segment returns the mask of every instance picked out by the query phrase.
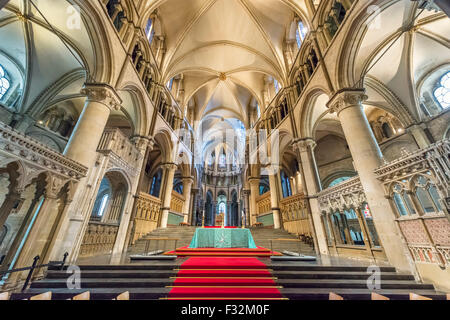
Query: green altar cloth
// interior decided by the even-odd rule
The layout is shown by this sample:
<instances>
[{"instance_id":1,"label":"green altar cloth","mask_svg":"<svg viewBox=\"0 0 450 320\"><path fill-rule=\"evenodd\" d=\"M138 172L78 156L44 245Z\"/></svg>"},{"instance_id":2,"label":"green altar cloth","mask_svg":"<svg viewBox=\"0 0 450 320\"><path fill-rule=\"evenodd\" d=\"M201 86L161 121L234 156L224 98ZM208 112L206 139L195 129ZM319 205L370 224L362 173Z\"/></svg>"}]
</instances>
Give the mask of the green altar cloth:
<instances>
[{"instance_id":1,"label":"green altar cloth","mask_svg":"<svg viewBox=\"0 0 450 320\"><path fill-rule=\"evenodd\" d=\"M257 247L254 241L249 229L231 228L197 228L190 244L189 248L247 248L256 249Z\"/></svg>"}]
</instances>

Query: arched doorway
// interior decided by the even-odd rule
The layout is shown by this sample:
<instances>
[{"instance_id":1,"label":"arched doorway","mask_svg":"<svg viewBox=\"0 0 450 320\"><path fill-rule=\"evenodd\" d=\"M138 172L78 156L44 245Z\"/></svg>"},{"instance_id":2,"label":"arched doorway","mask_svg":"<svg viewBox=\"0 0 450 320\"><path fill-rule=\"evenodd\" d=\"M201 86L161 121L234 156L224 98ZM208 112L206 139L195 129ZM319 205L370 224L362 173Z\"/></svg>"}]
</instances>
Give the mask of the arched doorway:
<instances>
[{"instance_id":1,"label":"arched doorway","mask_svg":"<svg viewBox=\"0 0 450 320\"><path fill-rule=\"evenodd\" d=\"M213 196L211 191L208 191L207 193L205 205L205 225L210 226L214 225L215 222L213 210Z\"/></svg>"},{"instance_id":2,"label":"arched doorway","mask_svg":"<svg viewBox=\"0 0 450 320\"><path fill-rule=\"evenodd\" d=\"M238 199L236 190L233 190L231 194L231 198L230 215L230 223L227 225L232 226L239 226L239 216L238 203Z\"/></svg>"},{"instance_id":3,"label":"arched doorway","mask_svg":"<svg viewBox=\"0 0 450 320\"><path fill-rule=\"evenodd\" d=\"M128 191L128 184L123 174L117 171L111 171L106 173L100 184L94 204L92 208L90 220L84 236L80 251L80 256L86 256L106 254L111 253L115 243L127 197Z\"/></svg>"}]
</instances>

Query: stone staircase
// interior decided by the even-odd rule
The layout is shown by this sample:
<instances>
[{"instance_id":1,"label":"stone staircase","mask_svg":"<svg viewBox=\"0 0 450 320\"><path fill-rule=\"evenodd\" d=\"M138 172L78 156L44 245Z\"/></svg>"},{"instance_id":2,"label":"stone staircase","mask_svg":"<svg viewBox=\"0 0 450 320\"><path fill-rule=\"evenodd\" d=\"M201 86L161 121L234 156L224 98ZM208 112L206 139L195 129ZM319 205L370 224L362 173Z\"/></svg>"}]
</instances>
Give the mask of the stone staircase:
<instances>
[{"instance_id":1,"label":"stone staircase","mask_svg":"<svg viewBox=\"0 0 450 320\"><path fill-rule=\"evenodd\" d=\"M12 299L22 299L51 290L53 299L67 299L86 291L90 291L92 300L111 300L124 291L130 291L130 299L163 299L167 297L176 276L180 264L184 262L186 258L180 258L172 261L151 261L121 265L83 265L79 266L81 270L80 278L81 282L81 289L69 289L67 280L73 274L56 268L49 268L44 279L32 283L30 288L22 293L16 293L12 295ZM268 266L283 297L294 300L327 300L331 291L340 295L345 299L354 300L370 300L371 291L367 286L367 280L371 273L367 273L367 266L321 265L319 262L272 261L268 258L259 258ZM380 267L381 288L373 291L396 300L408 300L411 292L432 298L436 300L445 300L445 294L436 292L433 285L416 282L411 274L397 273L394 267ZM177 247L188 246L195 231L195 227L173 227L165 229L157 229L146 237L159 238L178 238ZM270 248L270 239L295 239L295 237L282 230L255 228L251 230L257 245ZM297 242L274 242L273 249L277 251L299 251ZM146 241L139 240L129 248L129 253L144 253ZM314 254L312 247L301 242L300 252L307 255ZM167 244L166 250L172 250L175 246ZM158 244L154 243L148 250L156 249ZM163 249L163 245L159 244L159 249Z\"/></svg>"},{"instance_id":2,"label":"stone staircase","mask_svg":"<svg viewBox=\"0 0 450 320\"><path fill-rule=\"evenodd\" d=\"M147 246L148 251L161 250L167 251L175 249L175 245L174 241L162 241L153 240L147 243L146 238L173 238L178 239L176 246L177 247L189 246L190 243L195 231L196 227L178 227L170 227L163 229L157 229L136 241L134 245L130 246L128 250L128 254L143 254ZM251 232L255 241L256 245L270 249L271 247L270 239L297 239L295 236L283 230L263 228L250 228ZM285 250L294 252L298 252L305 255L314 255L314 249L308 244L301 242L273 241L273 250L276 251L281 252Z\"/></svg>"},{"instance_id":3,"label":"stone staircase","mask_svg":"<svg viewBox=\"0 0 450 320\"><path fill-rule=\"evenodd\" d=\"M53 299L68 299L82 292L90 291L92 300L111 300L124 291L129 291L131 299L136 300L143 299L148 300L166 298L171 288L166 287L172 285L179 265L184 259L180 261L168 262L156 262L144 265L137 264L119 265L90 265L80 266L81 272L81 289L68 289L67 280L73 274L66 271L53 268L49 269L43 280L33 282L30 288L22 293L14 293L11 299L22 299L51 290ZM364 266L324 266L308 263L271 262L268 258L262 259L271 270L277 285L282 287L280 291L284 297L294 300L328 300L329 292L337 293L347 300L370 300L371 291L367 287L368 274ZM446 300L446 295L435 291L433 285L419 283L415 281L412 275L397 273L393 267L380 267L381 289L372 290L395 300L408 300L411 292L432 298L434 300Z\"/></svg>"},{"instance_id":4,"label":"stone staircase","mask_svg":"<svg viewBox=\"0 0 450 320\"><path fill-rule=\"evenodd\" d=\"M133 245L128 248L128 254L143 254L148 248L148 252L156 250L160 250L169 251L175 249L175 241L154 240L148 241L144 239L149 238L164 238L179 239L176 243L177 248L185 246L189 246L192 238L195 232L196 227L186 226L181 227L177 225L176 227L160 228L154 230L143 237L137 240Z\"/></svg>"}]
</instances>

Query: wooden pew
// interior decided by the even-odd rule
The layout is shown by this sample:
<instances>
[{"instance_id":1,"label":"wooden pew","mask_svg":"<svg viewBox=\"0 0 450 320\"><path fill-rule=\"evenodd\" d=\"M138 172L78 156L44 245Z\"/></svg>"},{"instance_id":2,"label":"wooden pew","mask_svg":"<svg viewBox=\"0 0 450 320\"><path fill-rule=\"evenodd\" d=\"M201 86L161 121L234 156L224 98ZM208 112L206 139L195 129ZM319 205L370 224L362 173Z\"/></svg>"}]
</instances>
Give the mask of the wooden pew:
<instances>
[{"instance_id":1,"label":"wooden pew","mask_svg":"<svg viewBox=\"0 0 450 320\"><path fill-rule=\"evenodd\" d=\"M329 295L329 300L344 300L343 297L332 292L330 292Z\"/></svg>"},{"instance_id":2,"label":"wooden pew","mask_svg":"<svg viewBox=\"0 0 450 320\"><path fill-rule=\"evenodd\" d=\"M371 295L371 300L390 300L389 298L382 295L378 294L374 292L372 292Z\"/></svg>"},{"instance_id":3,"label":"wooden pew","mask_svg":"<svg viewBox=\"0 0 450 320\"><path fill-rule=\"evenodd\" d=\"M431 300L433 299L423 296L419 295L414 293L410 293L410 300Z\"/></svg>"}]
</instances>

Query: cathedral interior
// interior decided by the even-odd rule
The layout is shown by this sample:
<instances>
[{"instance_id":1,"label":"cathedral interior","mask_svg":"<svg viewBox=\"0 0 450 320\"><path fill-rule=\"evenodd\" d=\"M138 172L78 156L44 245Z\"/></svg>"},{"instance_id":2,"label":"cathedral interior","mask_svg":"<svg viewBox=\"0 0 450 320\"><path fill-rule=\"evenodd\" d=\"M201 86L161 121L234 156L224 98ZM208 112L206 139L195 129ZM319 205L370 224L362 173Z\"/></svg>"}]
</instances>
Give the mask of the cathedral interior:
<instances>
[{"instance_id":1,"label":"cathedral interior","mask_svg":"<svg viewBox=\"0 0 450 320\"><path fill-rule=\"evenodd\" d=\"M450 292L450 37L449 3L441 0L0 0L0 291L12 299L24 299L51 291L54 299L67 299L89 290L91 299L110 299L127 290L132 298L161 299L184 297L148 281L148 288L138 288L129 283L106 292L102 286L106 278L82 282L83 288L70 291L54 263L63 260L63 268L78 266L83 272L114 272L119 266L161 267L163 262L132 263L133 256L178 254L178 262L189 249L176 249L189 244L197 229L249 230L260 250L259 261L269 261L283 289L268 297L296 299L343 297L347 299L369 299L373 291L361 286L367 277L344 285L346 272L376 264L396 282L374 290L383 297L406 299L414 297L442 299ZM282 262L270 261L275 251L281 257L314 257L317 267L336 268L340 278L317 289L292 271L292 279L283 280ZM28 270L32 263L47 266ZM191 289L189 297L203 297Z\"/></svg>"}]
</instances>

